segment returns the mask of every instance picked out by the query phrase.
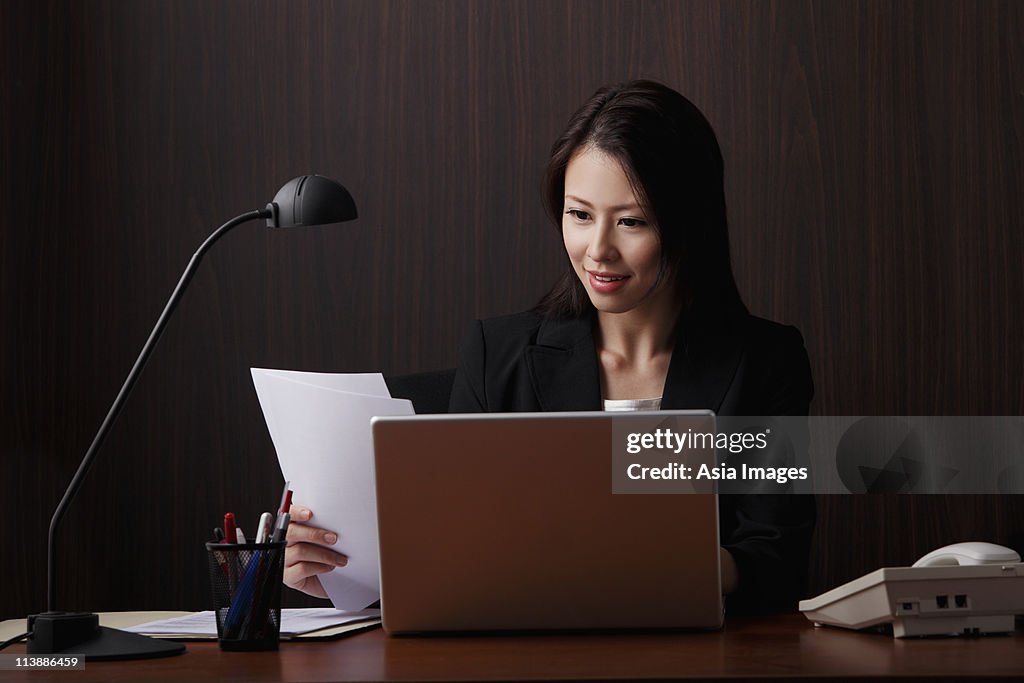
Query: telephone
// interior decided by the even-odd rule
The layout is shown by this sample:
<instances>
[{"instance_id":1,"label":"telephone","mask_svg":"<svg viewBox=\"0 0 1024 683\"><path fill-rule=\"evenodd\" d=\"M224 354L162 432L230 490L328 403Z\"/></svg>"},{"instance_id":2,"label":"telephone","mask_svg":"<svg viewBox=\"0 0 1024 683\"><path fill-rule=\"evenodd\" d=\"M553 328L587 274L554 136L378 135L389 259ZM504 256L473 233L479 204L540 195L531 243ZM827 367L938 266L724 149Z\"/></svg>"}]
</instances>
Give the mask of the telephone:
<instances>
[{"instance_id":1,"label":"telephone","mask_svg":"<svg viewBox=\"0 0 1024 683\"><path fill-rule=\"evenodd\" d=\"M894 637L999 633L1013 632L1015 614L1024 614L1024 565L1019 554L1011 549L990 543L973 541L944 546L923 556L911 567L881 568L811 599L801 601L798 608L817 626L827 625L855 629L864 629L891 626Z\"/></svg>"}]
</instances>

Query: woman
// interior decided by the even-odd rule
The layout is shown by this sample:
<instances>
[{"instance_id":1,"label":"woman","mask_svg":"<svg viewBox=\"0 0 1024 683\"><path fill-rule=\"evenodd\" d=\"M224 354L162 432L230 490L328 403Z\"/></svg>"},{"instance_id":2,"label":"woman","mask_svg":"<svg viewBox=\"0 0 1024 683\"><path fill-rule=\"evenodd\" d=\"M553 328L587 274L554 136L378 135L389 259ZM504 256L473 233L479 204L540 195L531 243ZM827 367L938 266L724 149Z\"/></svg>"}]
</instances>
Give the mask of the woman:
<instances>
[{"instance_id":1,"label":"woman","mask_svg":"<svg viewBox=\"0 0 1024 683\"><path fill-rule=\"evenodd\" d=\"M451 397L450 412L693 409L713 408L719 415L806 415L813 392L808 359L799 331L748 315L736 287L730 263L721 153L712 128L697 108L680 94L654 81L634 81L601 89L573 115L566 130L553 147L545 182L546 207L562 234L568 260L567 272L533 311L475 323L465 339ZM811 496L761 495L719 496L723 588L730 613L792 608L804 589L808 548L816 514ZM315 575L344 564L343 556L308 542L329 543L337 537L306 523L290 528L285 574L286 584L317 596L325 594ZM296 521L309 522L311 512L302 508Z\"/></svg>"}]
</instances>

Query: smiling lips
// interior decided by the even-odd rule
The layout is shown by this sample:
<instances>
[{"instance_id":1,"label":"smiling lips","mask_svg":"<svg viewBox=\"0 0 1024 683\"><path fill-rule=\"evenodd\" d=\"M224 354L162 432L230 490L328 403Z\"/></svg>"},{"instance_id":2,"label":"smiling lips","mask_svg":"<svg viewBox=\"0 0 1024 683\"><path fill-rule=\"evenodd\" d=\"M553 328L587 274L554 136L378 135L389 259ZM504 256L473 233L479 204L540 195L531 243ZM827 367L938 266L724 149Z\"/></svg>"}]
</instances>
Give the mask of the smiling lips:
<instances>
[{"instance_id":1,"label":"smiling lips","mask_svg":"<svg viewBox=\"0 0 1024 683\"><path fill-rule=\"evenodd\" d=\"M613 293L622 287L630 276L608 272L588 271L589 281L594 291L604 294Z\"/></svg>"}]
</instances>

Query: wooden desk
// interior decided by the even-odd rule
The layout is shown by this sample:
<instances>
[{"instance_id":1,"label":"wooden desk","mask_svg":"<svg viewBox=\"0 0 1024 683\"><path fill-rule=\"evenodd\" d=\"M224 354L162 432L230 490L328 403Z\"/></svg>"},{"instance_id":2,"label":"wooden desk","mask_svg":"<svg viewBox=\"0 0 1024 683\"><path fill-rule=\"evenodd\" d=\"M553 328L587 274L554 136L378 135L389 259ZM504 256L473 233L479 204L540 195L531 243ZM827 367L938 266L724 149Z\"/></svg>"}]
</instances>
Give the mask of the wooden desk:
<instances>
[{"instance_id":1,"label":"wooden desk","mask_svg":"<svg viewBox=\"0 0 1024 683\"><path fill-rule=\"evenodd\" d=\"M800 615L730 620L723 632L679 634L552 635L390 638L378 630L331 642L283 643L278 653L224 653L213 643L189 643L185 656L137 662L91 662L80 672L3 672L4 681L139 681L369 681L559 679L629 680L647 678L703 680L756 677L765 680L786 680L796 677L844 677L845 682L895 675L904 681L977 678L1020 681L1024 676L1024 633L1004 637L897 640L887 636L815 627ZM22 645L4 652L24 651Z\"/></svg>"}]
</instances>

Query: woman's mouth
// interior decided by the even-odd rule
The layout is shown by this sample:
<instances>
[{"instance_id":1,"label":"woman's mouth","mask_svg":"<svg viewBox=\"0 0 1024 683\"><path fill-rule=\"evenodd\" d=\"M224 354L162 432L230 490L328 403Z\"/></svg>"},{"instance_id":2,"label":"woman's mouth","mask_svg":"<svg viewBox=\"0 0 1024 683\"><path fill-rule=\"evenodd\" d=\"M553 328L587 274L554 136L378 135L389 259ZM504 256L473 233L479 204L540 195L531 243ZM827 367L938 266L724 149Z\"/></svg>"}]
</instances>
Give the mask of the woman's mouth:
<instances>
[{"instance_id":1,"label":"woman's mouth","mask_svg":"<svg viewBox=\"0 0 1024 683\"><path fill-rule=\"evenodd\" d=\"M614 273L604 272L587 271L590 284L593 289L599 293L608 294L613 292L621 288L629 277L628 275L622 275Z\"/></svg>"}]
</instances>

